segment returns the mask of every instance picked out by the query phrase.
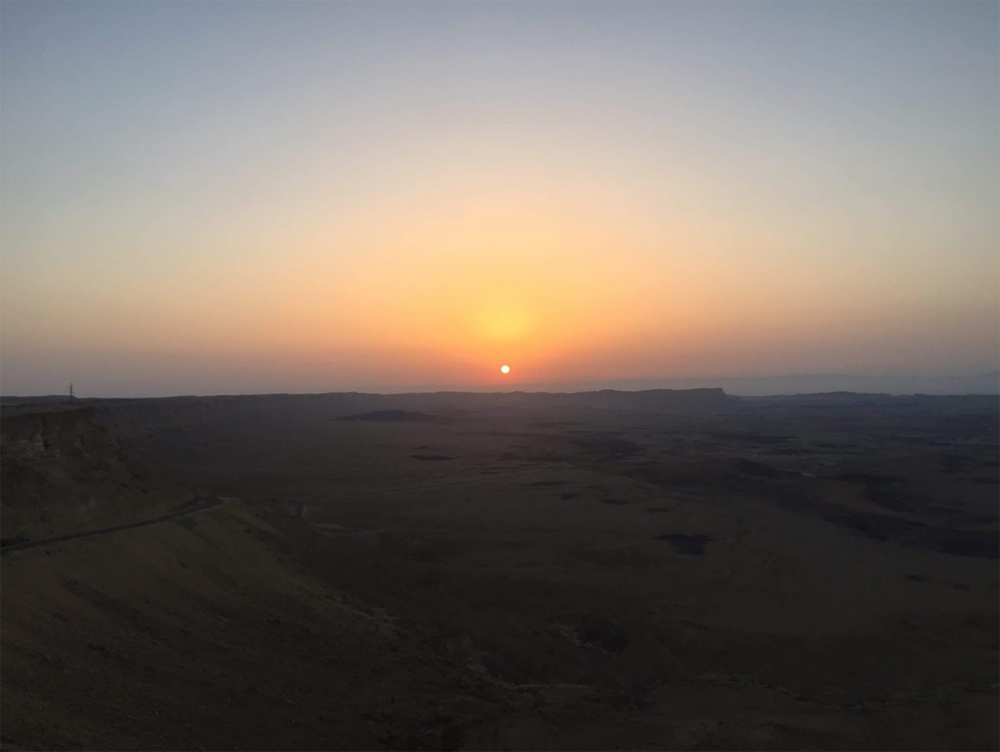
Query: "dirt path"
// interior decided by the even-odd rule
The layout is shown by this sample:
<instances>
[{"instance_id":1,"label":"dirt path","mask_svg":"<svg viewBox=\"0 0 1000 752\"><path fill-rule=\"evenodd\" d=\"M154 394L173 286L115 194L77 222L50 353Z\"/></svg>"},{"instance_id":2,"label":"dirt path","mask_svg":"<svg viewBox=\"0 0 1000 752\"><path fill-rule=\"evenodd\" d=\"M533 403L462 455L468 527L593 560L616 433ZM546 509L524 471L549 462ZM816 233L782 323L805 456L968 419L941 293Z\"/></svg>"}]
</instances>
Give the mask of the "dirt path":
<instances>
[{"instance_id":1,"label":"dirt path","mask_svg":"<svg viewBox=\"0 0 1000 752\"><path fill-rule=\"evenodd\" d=\"M84 532L64 535L33 541L21 542L0 547L0 555L5 555L11 552L76 539L111 533L155 524L183 517L213 508L231 500L231 497L217 497L155 518L138 522L118 525Z\"/></svg>"}]
</instances>

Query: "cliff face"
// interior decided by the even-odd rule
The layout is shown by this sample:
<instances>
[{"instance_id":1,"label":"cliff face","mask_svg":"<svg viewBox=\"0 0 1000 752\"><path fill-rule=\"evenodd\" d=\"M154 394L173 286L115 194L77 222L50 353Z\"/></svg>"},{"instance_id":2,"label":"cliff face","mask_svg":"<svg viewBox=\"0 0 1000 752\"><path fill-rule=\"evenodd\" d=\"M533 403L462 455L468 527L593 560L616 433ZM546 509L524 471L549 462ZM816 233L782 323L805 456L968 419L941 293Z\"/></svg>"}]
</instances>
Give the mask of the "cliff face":
<instances>
[{"instance_id":1,"label":"cliff face","mask_svg":"<svg viewBox=\"0 0 1000 752\"><path fill-rule=\"evenodd\" d=\"M115 520L158 505L163 495L151 487L151 475L144 463L137 459L113 432L95 422L96 412L93 407L63 407L55 408L4 410L0 424L0 515L5 539L19 534L32 537L76 531L93 523Z\"/></svg>"},{"instance_id":2,"label":"cliff face","mask_svg":"<svg viewBox=\"0 0 1000 752\"><path fill-rule=\"evenodd\" d=\"M85 437L98 429L94 424L95 410L89 407L74 408L5 415L0 422L0 462L3 468L25 466L43 466L48 463L57 461L65 453L84 452Z\"/></svg>"}]
</instances>

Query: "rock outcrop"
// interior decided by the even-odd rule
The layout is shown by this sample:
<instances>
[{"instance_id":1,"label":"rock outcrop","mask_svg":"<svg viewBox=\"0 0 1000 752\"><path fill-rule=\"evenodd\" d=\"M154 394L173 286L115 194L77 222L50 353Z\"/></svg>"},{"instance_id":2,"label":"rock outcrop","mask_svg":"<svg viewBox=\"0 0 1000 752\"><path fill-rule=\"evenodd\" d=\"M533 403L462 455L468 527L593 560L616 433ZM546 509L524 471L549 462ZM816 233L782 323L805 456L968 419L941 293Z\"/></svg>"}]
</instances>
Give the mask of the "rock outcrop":
<instances>
[{"instance_id":1,"label":"rock outcrop","mask_svg":"<svg viewBox=\"0 0 1000 752\"><path fill-rule=\"evenodd\" d=\"M0 511L5 539L24 534L31 538L76 531L97 522L107 522L143 512L145 506L158 507L169 494L162 486L154 488L153 475L113 431L96 422L97 411L92 407L46 406L42 407L4 409L0 424Z\"/></svg>"}]
</instances>

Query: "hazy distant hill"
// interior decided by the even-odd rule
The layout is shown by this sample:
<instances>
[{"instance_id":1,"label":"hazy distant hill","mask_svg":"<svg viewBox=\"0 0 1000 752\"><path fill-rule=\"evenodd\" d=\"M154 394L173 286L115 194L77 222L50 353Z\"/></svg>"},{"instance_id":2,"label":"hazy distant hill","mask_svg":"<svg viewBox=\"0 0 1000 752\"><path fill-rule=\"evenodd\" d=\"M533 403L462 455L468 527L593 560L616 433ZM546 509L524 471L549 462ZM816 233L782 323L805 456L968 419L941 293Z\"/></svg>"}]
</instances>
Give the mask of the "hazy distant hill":
<instances>
[{"instance_id":1,"label":"hazy distant hill","mask_svg":"<svg viewBox=\"0 0 1000 752\"><path fill-rule=\"evenodd\" d=\"M969 394L1000 394L1000 370L986 373L966 376L950 376L919 374L901 374L877 376L850 374L817 374L751 377L694 377L678 379L654 379L619 381L605 385L624 390L649 390L659 388L678 390L712 387L722 388L728 394L739 396L771 396L839 392L868 393L897 395L916 394L954 395ZM568 391L586 388L588 384L560 386ZM556 391L556 387L541 387L537 388Z\"/></svg>"}]
</instances>

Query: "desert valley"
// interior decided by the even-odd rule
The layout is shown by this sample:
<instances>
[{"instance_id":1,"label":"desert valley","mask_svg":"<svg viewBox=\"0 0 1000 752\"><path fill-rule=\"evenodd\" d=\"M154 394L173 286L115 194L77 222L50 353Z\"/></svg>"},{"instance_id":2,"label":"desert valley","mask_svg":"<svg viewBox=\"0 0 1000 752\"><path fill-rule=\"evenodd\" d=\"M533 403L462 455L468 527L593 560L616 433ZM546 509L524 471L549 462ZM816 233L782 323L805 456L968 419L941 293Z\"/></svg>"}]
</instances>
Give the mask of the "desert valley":
<instances>
[{"instance_id":1,"label":"desert valley","mask_svg":"<svg viewBox=\"0 0 1000 752\"><path fill-rule=\"evenodd\" d=\"M998 748L998 397L831 394L749 398L701 388L678 392L339 394L75 401L4 398L2 429L2 749L994 749Z\"/></svg>"}]
</instances>

